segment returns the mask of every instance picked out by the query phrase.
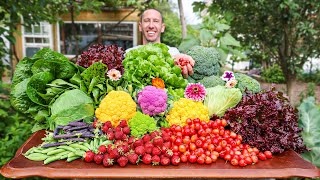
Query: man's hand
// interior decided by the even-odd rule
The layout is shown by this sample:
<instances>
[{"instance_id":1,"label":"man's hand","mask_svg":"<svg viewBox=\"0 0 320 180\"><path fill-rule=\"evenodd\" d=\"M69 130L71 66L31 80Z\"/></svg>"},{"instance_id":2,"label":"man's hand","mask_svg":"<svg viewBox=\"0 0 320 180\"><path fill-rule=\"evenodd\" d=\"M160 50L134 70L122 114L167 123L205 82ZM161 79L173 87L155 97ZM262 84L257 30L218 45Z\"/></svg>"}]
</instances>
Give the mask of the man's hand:
<instances>
[{"instance_id":1,"label":"man's hand","mask_svg":"<svg viewBox=\"0 0 320 180\"><path fill-rule=\"evenodd\" d=\"M188 78L188 76L193 74L193 67L195 63L195 62L192 58L191 56L184 54L179 54L174 56L175 59L174 64L180 67L182 71L182 74L184 78Z\"/></svg>"}]
</instances>

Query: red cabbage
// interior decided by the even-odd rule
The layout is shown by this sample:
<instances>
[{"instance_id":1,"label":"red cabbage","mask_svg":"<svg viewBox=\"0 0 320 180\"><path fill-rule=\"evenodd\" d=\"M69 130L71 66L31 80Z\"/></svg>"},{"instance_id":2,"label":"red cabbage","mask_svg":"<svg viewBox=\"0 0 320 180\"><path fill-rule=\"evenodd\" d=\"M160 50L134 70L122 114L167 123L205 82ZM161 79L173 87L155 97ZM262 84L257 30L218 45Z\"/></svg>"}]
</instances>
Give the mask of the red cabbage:
<instances>
[{"instance_id":1,"label":"red cabbage","mask_svg":"<svg viewBox=\"0 0 320 180\"><path fill-rule=\"evenodd\" d=\"M277 91L273 88L267 91L256 94L246 93L240 103L234 108L230 109L225 113L224 117L229 123L230 129L235 132L241 134L243 138L243 142L256 147L262 151L270 150L273 153L281 153L286 150L291 149L299 153L305 152L306 148L303 143L303 140L299 134L303 130L298 127L298 117L297 110L291 106L287 98L283 96L283 93Z\"/></svg>"}]
</instances>

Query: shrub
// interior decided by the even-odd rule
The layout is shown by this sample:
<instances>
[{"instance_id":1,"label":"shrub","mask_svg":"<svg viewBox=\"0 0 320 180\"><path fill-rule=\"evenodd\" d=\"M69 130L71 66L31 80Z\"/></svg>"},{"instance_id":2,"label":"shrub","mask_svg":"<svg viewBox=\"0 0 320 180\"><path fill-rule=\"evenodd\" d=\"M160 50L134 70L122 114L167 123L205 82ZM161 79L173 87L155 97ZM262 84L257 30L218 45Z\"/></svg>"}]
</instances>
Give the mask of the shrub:
<instances>
[{"instance_id":1,"label":"shrub","mask_svg":"<svg viewBox=\"0 0 320 180\"><path fill-rule=\"evenodd\" d=\"M269 83L285 83L285 78L283 73L279 65L275 64L274 65L268 68L263 70L261 75L263 80Z\"/></svg>"}]
</instances>

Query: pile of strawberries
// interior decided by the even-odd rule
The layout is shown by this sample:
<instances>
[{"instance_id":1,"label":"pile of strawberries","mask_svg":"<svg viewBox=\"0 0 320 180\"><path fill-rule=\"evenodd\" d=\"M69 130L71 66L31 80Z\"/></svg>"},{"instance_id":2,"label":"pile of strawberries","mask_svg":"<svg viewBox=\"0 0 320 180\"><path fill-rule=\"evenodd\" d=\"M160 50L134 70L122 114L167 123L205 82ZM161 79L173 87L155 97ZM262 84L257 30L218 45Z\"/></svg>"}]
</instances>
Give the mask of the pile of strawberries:
<instances>
[{"instance_id":1,"label":"pile of strawberries","mask_svg":"<svg viewBox=\"0 0 320 180\"><path fill-rule=\"evenodd\" d=\"M261 152L257 149L241 143L243 137L224 128L227 124L227 121L218 119L207 123L198 119L187 119L187 125L183 127L174 125L169 128L162 128L149 134L145 134L142 138L137 138L130 136L130 129L124 119L115 129L108 121L101 126L102 130L113 143L106 146L102 144L98 149L98 154L91 151L87 151L84 158L86 162L94 162L97 164L102 164L107 167L110 167L117 163L122 168L128 164L137 164L141 162L145 164L160 165L177 165L181 162L185 162L203 164L209 164L214 163L219 157L229 162L233 165L244 166L257 163L260 160L265 160L272 157L271 151Z\"/></svg>"}]
</instances>

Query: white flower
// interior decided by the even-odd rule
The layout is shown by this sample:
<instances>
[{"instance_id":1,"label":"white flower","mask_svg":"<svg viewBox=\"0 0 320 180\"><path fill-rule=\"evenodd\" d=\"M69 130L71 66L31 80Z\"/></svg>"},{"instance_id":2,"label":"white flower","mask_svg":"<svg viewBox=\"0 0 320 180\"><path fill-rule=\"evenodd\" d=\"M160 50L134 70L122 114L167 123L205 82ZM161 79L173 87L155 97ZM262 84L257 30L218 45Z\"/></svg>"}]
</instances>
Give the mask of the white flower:
<instances>
[{"instance_id":1,"label":"white flower","mask_svg":"<svg viewBox=\"0 0 320 180\"><path fill-rule=\"evenodd\" d=\"M225 87L230 88L232 88L236 86L237 82L237 80L236 79L232 79L228 81L227 82L225 86Z\"/></svg>"},{"instance_id":2,"label":"white flower","mask_svg":"<svg viewBox=\"0 0 320 180\"><path fill-rule=\"evenodd\" d=\"M113 81L117 81L121 78L121 74L120 71L119 71L115 69L112 69L107 72L107 76Z\"/></svg>"}]
</instances>

